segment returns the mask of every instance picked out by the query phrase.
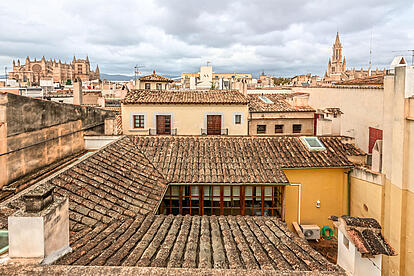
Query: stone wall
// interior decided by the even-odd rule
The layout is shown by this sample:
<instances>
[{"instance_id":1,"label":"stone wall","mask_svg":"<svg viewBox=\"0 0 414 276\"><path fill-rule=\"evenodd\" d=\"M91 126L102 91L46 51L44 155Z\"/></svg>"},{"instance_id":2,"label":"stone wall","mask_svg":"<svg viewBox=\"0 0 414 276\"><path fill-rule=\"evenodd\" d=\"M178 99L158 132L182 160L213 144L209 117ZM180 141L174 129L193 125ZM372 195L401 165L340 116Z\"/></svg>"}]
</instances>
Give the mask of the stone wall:
<instances>
[{"instance_id":1,"label":"stone wall","mask_svg":"<svg viewBox=\"0 0 414 276\"><path fill-rule=\"evenodd\" d=\"M84 134L100 135L104 133L104 122L106 118L115 116L114 112L91 107L85 107L68 104L64 104L5 93L0 93L0 187L18 179L24 175L84 149Z\"/></svg>"}]
</instances>

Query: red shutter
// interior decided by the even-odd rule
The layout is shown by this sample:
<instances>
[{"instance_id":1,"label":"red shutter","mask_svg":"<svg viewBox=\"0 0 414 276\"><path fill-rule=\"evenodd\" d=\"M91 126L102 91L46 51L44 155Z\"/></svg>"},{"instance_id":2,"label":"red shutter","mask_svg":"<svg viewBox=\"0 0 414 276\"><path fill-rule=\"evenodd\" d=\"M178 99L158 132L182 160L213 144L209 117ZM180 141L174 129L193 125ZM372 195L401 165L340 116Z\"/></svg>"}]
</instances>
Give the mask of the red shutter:
<instances>
[{"instance_id":1,"label":"red shutter","mask_svg":"<svg viewBox=\"0 0 414 276\"><path fill-rule=\"evenodd\" d=\"M379 129L375 128L369 127L369 145L368 152L371 153L376 141L378 140L382 140L383 138L383 131Z\"/></svg>"}]
</instances>

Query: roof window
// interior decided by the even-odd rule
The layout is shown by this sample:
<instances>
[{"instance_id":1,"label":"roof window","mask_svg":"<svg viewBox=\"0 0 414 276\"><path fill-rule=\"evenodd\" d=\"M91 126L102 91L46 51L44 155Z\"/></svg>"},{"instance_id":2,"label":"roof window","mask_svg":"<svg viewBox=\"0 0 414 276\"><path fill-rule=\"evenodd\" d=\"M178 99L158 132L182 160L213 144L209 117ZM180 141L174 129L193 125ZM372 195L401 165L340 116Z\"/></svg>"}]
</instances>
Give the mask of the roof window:
<instances>
[{"instance_id":1,"label":"roof window","mask_svg":"<svg viewBox=\"0 0 414 276\"><path fill-rule=\"evenodd\" d=\"M264 103L269 104L273 104L274 102L270 100L270 99L265 96L261 95L263 96L259 96L259 97Z\"/></svg>"},{"instance_id":2,"label":"roof window","mask_svg":"<svg viewBox=\"0 0 414 276\"><path fill-rule=\"evenodd\" d=\"M303 144L307 147L309 151L322 151L326 150L325 146L323 145L317 137L301 137L301 140Z\"/></svg>"}]
</instances>

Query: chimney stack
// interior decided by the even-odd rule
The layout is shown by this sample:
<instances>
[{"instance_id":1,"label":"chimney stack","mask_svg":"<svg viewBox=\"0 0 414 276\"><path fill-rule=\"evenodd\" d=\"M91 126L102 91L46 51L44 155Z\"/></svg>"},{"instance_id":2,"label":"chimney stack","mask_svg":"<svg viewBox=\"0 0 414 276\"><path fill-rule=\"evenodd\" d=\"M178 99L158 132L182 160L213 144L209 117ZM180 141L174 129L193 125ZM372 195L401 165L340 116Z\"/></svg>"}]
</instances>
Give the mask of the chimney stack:
<instances>
[{"instance_id":1,"label":"chimney stack","mask_svg":"<svg viewBox=\"0 0 414 276\"><path fill-rule=\"evenodd\" d=\"M73 100L73 104L78 105L82 105L82 82L80 78L76 78L73 84L73 96L74 96Z\"/></svg>"},{"instance_id":2,"label":"chimney stack","mask_svg":"<svg viewBox=\"0 0 414 276\"><path fill-rule=\"evenodd\" d=\"M12 259L31 259L36 260L45 264L50 264L62 256L71 251L69 244L69 211L68 213L69 204L67 198L53 196L54 185L45 184L37 187L23 196L23 201L25 205L24 210L20 210L8 218L9 256Z\"/></svg>"}]
</instances>

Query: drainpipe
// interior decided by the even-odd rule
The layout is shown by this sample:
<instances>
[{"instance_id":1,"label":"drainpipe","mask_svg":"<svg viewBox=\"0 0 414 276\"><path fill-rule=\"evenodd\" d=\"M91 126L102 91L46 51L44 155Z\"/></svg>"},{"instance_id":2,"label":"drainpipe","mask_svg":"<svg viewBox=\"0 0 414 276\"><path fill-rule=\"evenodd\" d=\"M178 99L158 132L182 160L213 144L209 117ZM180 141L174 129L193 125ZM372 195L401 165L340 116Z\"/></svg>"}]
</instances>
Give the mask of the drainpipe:
<instances>
[{"instance_id":1,"label":"drainpipe","mask_svg":"<svg viewBox=\"0 0 414 276\"><path fill-rule=\"evenodd\" d=\"M348 214L350 217L351 213L351 174L353 170L353 168L350 168L348 172L346 172L347 176L348 188Z\"/></svg>"},{"instance_id":2,"label":"drainpipe","mask_svg":"<svg viewBox=\"0 0 414 276\"><path fill-rule=\"evenodd\" d=\"M300 226L301 222L301 184L292 184L292 183L289 185L294 186L298 186L299 191L298 196L298 223Z\"/></svg>"}]
</instances>

